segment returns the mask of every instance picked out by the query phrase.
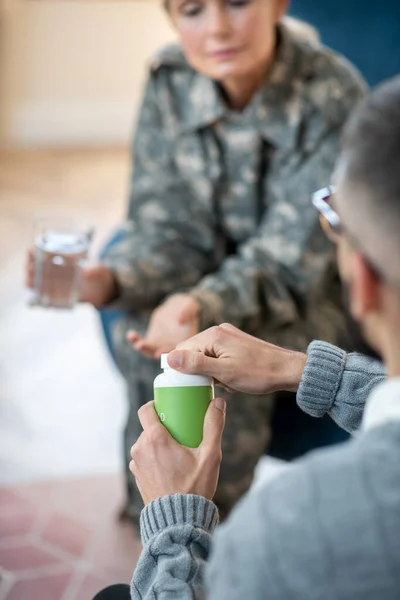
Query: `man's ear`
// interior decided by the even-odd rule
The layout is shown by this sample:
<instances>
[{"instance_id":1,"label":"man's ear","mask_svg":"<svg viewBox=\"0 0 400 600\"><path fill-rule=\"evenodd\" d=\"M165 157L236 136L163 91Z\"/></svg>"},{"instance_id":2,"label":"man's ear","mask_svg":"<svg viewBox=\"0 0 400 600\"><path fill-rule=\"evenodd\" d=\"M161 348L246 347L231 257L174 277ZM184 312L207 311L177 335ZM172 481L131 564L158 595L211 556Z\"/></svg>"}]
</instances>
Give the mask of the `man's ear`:
<instances>
[{"instance_id":1,"label":"man's ear","mask_svg":"<svg viewBox=\"0 0 400 600\"><path fill-rule=\"evenodd\" d=\"M375 271L371 267L363 256L358 253L352 253L349 257L350 264L348 270L350 277L350 303L353 316L358 320L362 320L372 312L376 312L380 310L382 301L381 292L381 282Z\"/></svg>"}]
</instances>

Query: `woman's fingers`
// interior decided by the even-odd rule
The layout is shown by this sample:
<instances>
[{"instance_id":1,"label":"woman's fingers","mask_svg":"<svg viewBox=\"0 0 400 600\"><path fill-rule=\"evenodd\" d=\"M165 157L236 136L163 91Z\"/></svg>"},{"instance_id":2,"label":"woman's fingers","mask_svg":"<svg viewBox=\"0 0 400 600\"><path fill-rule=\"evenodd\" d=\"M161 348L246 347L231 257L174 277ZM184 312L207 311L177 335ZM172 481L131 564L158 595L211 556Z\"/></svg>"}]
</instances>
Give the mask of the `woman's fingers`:
<instances>
[{"instance_id":1,"label":"woman's fingers","mask_svg":"<svg viewBox=\"0 0 400 600\"><path fill-rule=\"evenodd\" d=\"M127 333L126 340L132 345L134 349L142 354L146 357L156 359L160 357L163 351L163 348L160 342L150 340L145 338L137 332L132 330Z\"/></svg>"},{"instance_id":2,"label":"woman's fingers","mask_svg":"<svg viewBox=\"0 0 400 600\"><path fill-rule=\"evenodd\" d=\"M138 341L142 339L142 337L138 332L134 330L129 330L126 336L127 341L132 344L132 345L137 343Z\"/></svg>"},{"instance_id":3,"label":"woman's fingers","mask_svg":"<svg viewBox=\"0 0 400 600\"><path fill-rule=\"evenodd\" d=\"M159 344L155 342L147 341L149 340L144 339L135 344L135 349L143 354L149 358L155 359L159 358L163 352L163 347Z\"/></svg>"}]
</instances>

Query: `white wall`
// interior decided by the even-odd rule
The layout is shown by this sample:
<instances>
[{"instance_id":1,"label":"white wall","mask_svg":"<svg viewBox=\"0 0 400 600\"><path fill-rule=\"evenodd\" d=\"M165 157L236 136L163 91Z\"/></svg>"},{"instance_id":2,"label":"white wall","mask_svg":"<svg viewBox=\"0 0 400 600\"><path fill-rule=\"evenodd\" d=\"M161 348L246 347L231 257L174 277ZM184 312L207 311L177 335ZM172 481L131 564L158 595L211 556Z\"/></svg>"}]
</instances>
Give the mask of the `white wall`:
<instances>
[{"instance_id":1,"label":"white wall","mask_svg":"<svg viewBox=\"0 0 400 600\"><path fill-rule=\"evenodd\" d=\"M167 19L160 7L160 0L15 0L16 4L8 13L1 24L0 115L0 140L3 144L22 145L88 145L109 143L116 144L128 142L132 128L133 120L140 96L145 65L148 58L159 46L173 38Z\"/></svg>"}]
</instances>

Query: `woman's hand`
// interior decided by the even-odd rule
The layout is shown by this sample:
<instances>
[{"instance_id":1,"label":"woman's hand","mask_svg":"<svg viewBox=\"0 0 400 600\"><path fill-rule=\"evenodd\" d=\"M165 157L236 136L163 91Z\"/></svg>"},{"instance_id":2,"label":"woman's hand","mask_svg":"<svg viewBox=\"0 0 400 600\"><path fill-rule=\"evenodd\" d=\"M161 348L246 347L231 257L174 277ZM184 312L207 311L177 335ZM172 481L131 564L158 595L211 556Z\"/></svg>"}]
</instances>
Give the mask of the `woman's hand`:
<instances>
[{"instance_id":1,"label":"woman's hand","mask_svg":"<svg viewBox=\"0 0 400 600\"><path fill-rule=\"evenodd\" d=\"M137 331L130 331L127 335L128 340L136 350L150 358L156 359L160 357L162 353L166 353L172 350L180 343L198 333L199 329L199 314L200 308L196 299L192 296L188 294L175 294L167 299L166 301L153 311L146 335L142 337Z\"/></svg>"},{"instance_id":2,"label":"woman's hand","mask_svg":"<svg viewBox=\"0 0 400 600\"><path fill-rule=\"evenodd\" d=\"M224 324L209 329L182 343L168 357L168 362L171 367L183 373L207 375L213 377L216 382L227 388L252 394L261 394L272 393L280 390L297 391L307 359L305 354L281 348L249 335L228 324Z\"/></svg>"},{"instance_id":3,"label":"woman's hand","mask_svg":"<svg viewBox=\"0 0 400 600\"><path fill-rule=\"evenodd\" d=\"M113 272L107 265L99 263L83 267L79 301L90 303L98 309L115 299L117 295L117 286Z\"/></svg>"},{"instance_id":4,"label":"woman's hand","mask_svg":"<svg viewBox=\"0 0 400 600\"><path fill-rule=\"evenodd\" d=\"M160 421L154 407L154 402L147 403L139 410L138 415L144 431L131 449L131 458L130 469L136 479L137 485L145 504L165 495L180 494L193 494L202 496L208 499L212 499L216 491L222 457L221 443L225 420L226 405L223 399L214 399L210 405L205 418L203 434L203 440L199 448L193 449L182 446L175 441Z\"/></svg>"},{"instance_id":5,"label":"woman's hand","mask_svg":"<svg viewBox=\"0 0 400 600\"><path fill-rule=\"evenodd\" d=\"M82 268L82 274L79 301L89 303L98 308L103 306L115 298L117 290L117 288L113 272L108 266L102 263L87 265ZM25 270L25 283L28 288L33 288L34 282L34 253L31 249L28 253Z\"/></svg>"}]
</instances>

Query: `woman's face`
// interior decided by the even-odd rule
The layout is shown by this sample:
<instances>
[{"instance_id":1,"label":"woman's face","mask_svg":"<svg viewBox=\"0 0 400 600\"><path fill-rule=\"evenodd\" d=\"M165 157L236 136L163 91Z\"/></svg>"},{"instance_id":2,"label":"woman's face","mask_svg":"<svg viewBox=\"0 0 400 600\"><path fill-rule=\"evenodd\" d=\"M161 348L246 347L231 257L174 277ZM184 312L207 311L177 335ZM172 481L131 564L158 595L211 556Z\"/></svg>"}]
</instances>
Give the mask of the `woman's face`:
<instances>
[{"instance_id":1,"label":"woman's face","mask_svg":"<svg viewBox=\"0 0 400 600\"><path fill-rule=\"evenodd\" d=\"M182 46L188 61L194 69L211 78L218 81L233 77L242 78L266 68L273 56L275 41L275 25L286 9L287 0L169 0L169 12L179 35Z\"/></svg>"}]
</instances>

